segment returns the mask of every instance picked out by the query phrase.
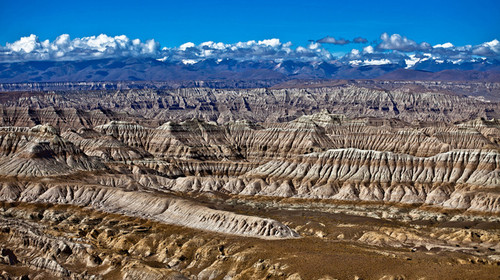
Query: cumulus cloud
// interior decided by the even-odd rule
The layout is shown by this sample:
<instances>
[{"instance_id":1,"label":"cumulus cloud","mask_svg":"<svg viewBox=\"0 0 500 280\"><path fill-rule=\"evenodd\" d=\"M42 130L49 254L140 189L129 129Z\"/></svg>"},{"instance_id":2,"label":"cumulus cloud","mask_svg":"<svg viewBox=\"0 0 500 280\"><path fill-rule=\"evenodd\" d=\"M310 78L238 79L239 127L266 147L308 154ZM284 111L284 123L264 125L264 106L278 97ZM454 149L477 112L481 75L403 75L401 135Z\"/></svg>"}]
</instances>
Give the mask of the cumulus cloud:
<instances>
[{"instance_id":1,"label":"cumulus cloud","mask_svg":"<svg viewBox=\"0 0 500 280\"><path fill-rule=\"evenodd\" d=\"M447 43L441 44L437 44L432 47L435 48L442 48L447 49L452 48L455 46L452 43L448 42Z\"/></svg>"},{"instance_id":2,"label":"cumulus cloud","mask_svg":"<svg viewBox=\"0 0 500 280\"><path fill-rule=\"evenodd\" d=\"M275 38L257 41L253 40L244 42L239 42L232 44L227 44L220 42L217 43L212 41L205 42L198 45L191 43L186 43L176 48L162 48L162 60L175 61L187 60L196 62L207 59L233 59L241 61L246 60L272 60L276 61L281 60L319 61L332 59L332 55L326 50L322 48L316 43L310 43L307 47L299 46L293 49L291 42L282 43L279 39Z\"/></svg>"},{"instance_id":3,"label":"cumulus cloud","mask_svg":"<svg viewBox=\"0 0 500 280\"><path fill-rule=\"evenodd\" d=\"M433 47L427 42L418 43L405 37L398 34L394 34L390 35L390 37L388 33L383 33L380 37L382 42L376 46L377 48L383 50L393 50L405 52L424 51L431 49Z\"/></svg>"},{"instance_id":4,"label":"cumulus cloud","mask_svg":"<svg viewBox=\"0 0 500 280\"><path fill-rule=\"evenodd\" d=\"M365 65L397 64L412 67L423 61L433 60L437 62L458 63L500 59L500 43L497 39L477 45L456 46L449 42L438 44L432 46L426 42L419 43L399 34L391 34L383 33L378 42L371 43L361 48L355 48L347 54L333 54L324 48L324 44L345 45L351 43L368 43L368 39L357 37L350 41L342 38L338 39L328 36L316 41L312 40L305 46L292 46L292 42L283 42L276 38L261 40L253 40L228 44L228 43L209 41L198 44L187 42L177 47L167 48L161 48L159 43L153 39L145 41L137 39L130 39L126 36L112 36L104 35L76 38L71 38L66 34L61 35L52 41L39 39L37 35L31 35L0 47L0 62L8 62L42 60L84 60L104 58L137 57L147 57L166 62L176 62L186 64L194 64L207 59L212 59L218 62L227 59L242 61L272 61L279 62L289 60L307 62L336 60L340 63L359 66Z\"/></svg>"},{"instance_id":5,"label":"cumulus cloud","mask_svg":"<svg viewBox=\"0 0 500 280\"><path fill-rule=\"evenodd\" d=\"M28 37L22 37L17 41L11 44L7 43L7 47L11 49L16 52L22 52L29 53L33 51L39 46L42 44L44 44L39 41L37 36L33 34L32 34ZM48 45L48 41L44 41L45 45Z\"/></svg>"},{"instance_id":6,"label":"cumulus cloud","mask_svg":"<svg viewBox=\"0 0 500 280\"><path fill-rule=\"evenodd\" d=\"M71 39L69 35L63 34L51 42L47 40L41 41L36 34L21 38L17 41L0 46L0 62L43 60L79 60L120 57L148 57L155 58L161 61L175 61L180 62L185 61L191 64L206 59L266 60L292 60L313 61L328 60L332 58L332 54L316 43L312 43L305 47L292 48L291 42L284 43L276 38L254 41L239 42L232 44L209 41L198 45L188 42L173 48L162 48L154 39L143 42L138 39L130 39L124 35L112 37L103 34L95 36Z\"/></svg>"},{"instance_id":7,"label":"cumulus cloud","mask_svg":"<svg viewBox=\"0 0 500 280\"><path fill-rule=\"evenodd\" d=\"M138 39L131 40L127 37L123 35L113 37L102 34L98 36L94 36L71 39L68 34L61 35L51 42L48 40L40 41L38 36L32 34L27 37L23 37L12 43L8 43L0 51L0 61L15 61L20 60L24 61L33 60L80 60L96 58L139 56L153 56L159 53L159 43L153 39L142 42Z\"/></svg>"},{"instance_id":8,"label":"cumulus cloud","mask_svg":"<svg viewBox=\"0 0 500 280\"><path fill-rule=\"evenodd\" d=\"M364 48L363 47L363 52L369 54L374 53L375 51L373 47L373 46L370 45L368 46Z\"/></svg>"},{"instance_id":9,"label":"cumulus cloud","mask_svg":"<svg viewBox=\"0 0 500 280\"><path fill-rule=\"evenodd\" d=\"M185 43L180 46L179 45L179 50L184 51L188 50L186 49L194 48L195 46L195 44L191 42L186 42L188 43ZM165 48L164 50L166 50Z\"/></svg>"},{"instance_id":10,"label":"cumulus cloud","mask_svg":"<svg viewBox=\"0 0 500 280\"><path fill-rule=\"evenodd\" d=\"M500 55L500 43L496 38L495 40L478 45L473 48L472 51L473 54L476 55L488 57L499 57Z\"/></svg>"}]
</instances>

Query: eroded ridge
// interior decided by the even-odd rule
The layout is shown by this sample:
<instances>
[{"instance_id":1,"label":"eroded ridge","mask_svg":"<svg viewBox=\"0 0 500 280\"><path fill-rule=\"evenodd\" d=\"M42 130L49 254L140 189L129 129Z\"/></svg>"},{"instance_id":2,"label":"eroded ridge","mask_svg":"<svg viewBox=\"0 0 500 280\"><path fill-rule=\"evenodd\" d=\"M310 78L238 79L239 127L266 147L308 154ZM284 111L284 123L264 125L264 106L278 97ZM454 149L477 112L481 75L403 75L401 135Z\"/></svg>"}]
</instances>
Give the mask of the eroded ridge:
<instances>
[{"instance_id":1,"label":"eroded ridge","mask_svg":"<svg viewBox=\"0 0 500 280\"><path fill-rule=\"evenodd\" d=\"M86 186L54 186L46 188L39 185L29 185L25 188L4 185L0 193L2 200L38 203L69 204L81 206L88 206L98 210L150 219L170 224L180 225L203 230L254 237L267 238L287 238L298 237L297 233L285 225L271 219L260 218L207 208L188 201L158 196L149 193L129 192L111 188Z\"/></svg>"},{"instance_id":2,"label":"eroded ridge","mask_svg":"<svg viewBox=\"0 0 500 280\"><path fill-rule=\"evenodd\" d=\"M81 182L90 185L118 187L130 190L150 190L188 193L199 192L216 192L236 195L333 199L351 201L393 202L411 204L426 204L440 207L499 213L500 159L498 151L498 125L496 121L484 122L476 121L457 125L455 131L448 127L434 129L434 136L428 128L397 128L402 124L379 128L360 121L358 125L362 130L344 135L339 129L352 128L356 122L337 115L321 114L302 117L289 123L272 125L266 128L246 122L229 123L221 126L196 120L175 123L169 122L157 128L149 128L129 122L114 122L91 129L70 130L61 134L51 126L36 126L32 128L2 128L0 135L2 151L0 175L22 179L84 174L93 173L92 177L73 178L74 183ZM352 136L359 139L358 146L386 149L379 144L381 139L411 134L423 136L416 143L404 142L390 151L364 150L353 147L338 148L340 138L348 139ZM369 131L386 131L366 142ZM436 144L433 151L423 148L432 141ZM453 149L467 142L472 149ZM17 196L5 188L4 198ZM410 151L414 154L404 154L400 150ZM357 146L343 142L342 146ZM463 137L463 141L449 141ZM446 133L454 133L445 138Z\"/></svg>"},{"instance_id":3,"label":"eroded ridge","mask_svg":"<svg viewBox=\"0 0 500 280\"><path fill-rule=\"evenodd\" d=\"M268 183L261 186L261 190L271 184L287 189L289 196L299 196L306 197L313 192L316 197L348 200L385 201L407 203L423 203L451 208L466 209L488 212L500 212L500 197L497 191L500 186L500 155L497 151L457 150L425 158L387 152L368 151L353 149L338 149L304 156L296 160L278 161L271 161L249 172L247 176L265 179Z\"/></svg>"},{"instance_id":4,"label":"eroded ridge","mask_svg":"<svg viewBox=\"0 0 500 280\"><path fill-rule=\"evenodd\" d=\"M435 85L416 91L388 86L377 88L345 83L332 86L234 90L196 89L69 92L18 94L5 96L0 110L3 115L0 131L0 240L11 247L1 249L0 268L17 277L20 270L55 278L96 279L163 279L247 279L251 277L281 279L351 279L355 276L370 279L443 279L443 275L494 275L498 265L500 204L500 124L496 101L455 94L449 91L435 92ZM320 261L337 264L323 269L310 270ZM434 278L421 272L429 267L437 271Z\"/></svg>"}]
</instances>

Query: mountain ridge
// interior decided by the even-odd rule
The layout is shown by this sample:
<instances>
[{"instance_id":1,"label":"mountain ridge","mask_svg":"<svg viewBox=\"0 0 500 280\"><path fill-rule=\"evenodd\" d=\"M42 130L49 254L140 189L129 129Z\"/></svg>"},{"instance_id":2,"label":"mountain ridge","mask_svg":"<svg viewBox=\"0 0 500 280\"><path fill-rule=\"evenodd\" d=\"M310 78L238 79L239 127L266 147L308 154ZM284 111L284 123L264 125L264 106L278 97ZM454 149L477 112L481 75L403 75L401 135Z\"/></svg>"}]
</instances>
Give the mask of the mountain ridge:
<instances>
[{"instance_id":1,"label":"mountain ridge","mask_svg":"<svg viewBox=\"0 0 500 280\"><path fill-rule=\"evenodd\" d=\"M435 61L426 61L416 64L409 68L404 64L363 65L358 66L338 61L306 62L288 60L279 62L273 61L239 61L228 59L221 60L207 59L194 63L183 62L161 61L150 58L110 58L104 59L77 61L36 61L0 63L0 83L45 82L82 82L115 81L210 81L218 80L231 81L283 81L293 79L369 79L408 80L477 81L500 82L500 63L496 60L489 62L469 62L460 64L446 63L439 63Z\"/></svg>"}]
</instances>

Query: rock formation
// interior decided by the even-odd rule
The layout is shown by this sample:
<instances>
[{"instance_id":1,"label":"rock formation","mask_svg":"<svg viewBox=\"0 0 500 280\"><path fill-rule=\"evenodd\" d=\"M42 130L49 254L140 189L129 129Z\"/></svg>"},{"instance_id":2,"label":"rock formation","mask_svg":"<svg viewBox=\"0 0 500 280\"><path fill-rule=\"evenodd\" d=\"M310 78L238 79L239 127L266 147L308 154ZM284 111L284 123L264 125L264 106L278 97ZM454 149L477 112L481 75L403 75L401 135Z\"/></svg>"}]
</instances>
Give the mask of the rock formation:
<instances>
[{"instance_id":1,"label":"rock formation","mask_svg":"<svg viewBox=\"0 0 500 280\"><path fill-rule=\"evenodd\" d=\"M250 89L215 89L203 88L35 92L29 93L13 92L2 95L0 138L0 209L2 253L0 269L13 276L42 274L48 277L151 279L184 279L247 279L252 275L281 279L316 279L332 277L351 278L363 271L327 268L322 275L303 267L294 257L278 257L288 245L294 253L302 251L313 261L338 261L337 256L326 252L314 253L316 246L324 246L346 257L353 251L400 266L417 256L421 265L445 262L439 251L462 265L484 264L486 271L494 271L499 260L500 184L500 137L499 104L494 101L496 87L483 85L488 93L481 98L453 93L467 87L463 84L413 83L401 85L366 81L321 85L309 84ZM378 267L379 278L400 276L403 271ZM439 264L437 278L451 272ZM365 264L378 265L364 257Z\"/></svg>"}]
</instances>

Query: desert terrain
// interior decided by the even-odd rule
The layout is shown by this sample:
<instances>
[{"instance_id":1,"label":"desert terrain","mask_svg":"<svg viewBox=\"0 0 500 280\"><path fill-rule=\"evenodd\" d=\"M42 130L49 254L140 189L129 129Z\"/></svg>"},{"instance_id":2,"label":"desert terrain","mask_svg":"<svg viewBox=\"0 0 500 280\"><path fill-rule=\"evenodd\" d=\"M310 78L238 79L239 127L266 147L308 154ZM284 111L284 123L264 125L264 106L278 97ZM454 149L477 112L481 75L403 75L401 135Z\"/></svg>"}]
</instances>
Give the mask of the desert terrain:
<instances>
[{"instance_id":1,"label":"desert terrain","mask_svg":"<svg viewBox=\"0 0 500 280\"><path fill-rule=\"evenodd\" d=\"M7 279L318 279L500 279L500 84L494 82L347 80L300 81L296 80L266 87L216 88L201 86L178 87L114 85L110 88L88 84L2 85L0 95L0 277Z\"/></svg>"}]
</instances>

